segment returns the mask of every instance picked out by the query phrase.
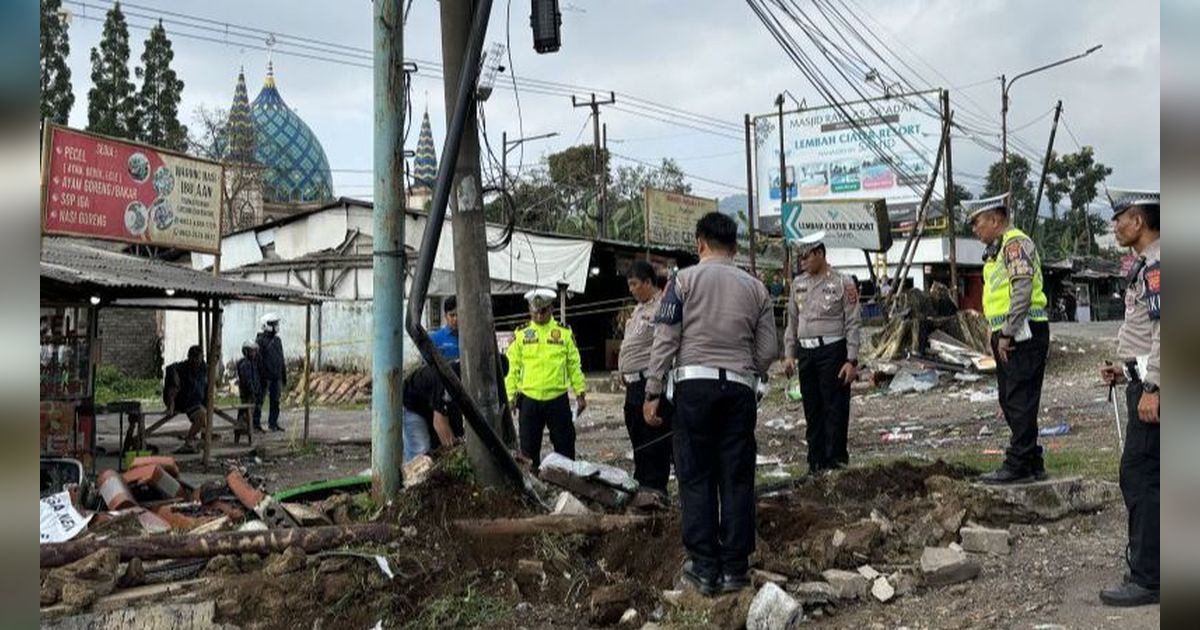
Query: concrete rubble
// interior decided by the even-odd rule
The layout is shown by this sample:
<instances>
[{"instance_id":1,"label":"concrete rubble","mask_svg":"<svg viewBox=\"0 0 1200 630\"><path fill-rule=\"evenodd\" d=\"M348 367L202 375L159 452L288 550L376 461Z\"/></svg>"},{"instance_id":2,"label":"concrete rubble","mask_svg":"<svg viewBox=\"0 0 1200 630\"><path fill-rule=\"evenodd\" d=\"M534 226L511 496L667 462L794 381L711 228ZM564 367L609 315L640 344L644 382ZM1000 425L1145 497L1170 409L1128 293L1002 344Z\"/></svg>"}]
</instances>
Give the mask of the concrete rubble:
<instances>
[{"instance_id":1,"label":"concrete rubble","mask_svg":"<svg viewBox=\"0 0 1200 630\"><path fill-rule=\"evenodd\" d=\"M836 596L840 599L852 600L865 598L871 588L871 581L859 573L837 569L828 569L821 574L823 579L829 584Z\"/></svg>"},{"instance_id":2,"label":"concrete rubble","mask_svg":"<svg viewBox=\"0 0 1200 630\"><path fill-rule=\"evenodd\" d=\"M948 585L973 579L978 576L982 568L978 561L968 556L963 550L946 547L925 547L920 560L920 567L925 583L932 586Z\"/></svg>"},{"instance_id":3,"label":"concrete rubble","mask_svg":"<svg viewBox=\"0 0 1200 630\"><path fill-rule=\"evenodd\" d=\"M757 593L751 603L745 622L747 630L792 630L797 627L803 619L803 610L800 603L778 586L772 583L766 583Z\"/></svg>"},{"instance_id":4,"label":"concrete rubble","mask_svg":"<svg viewBox=\"0 0 1200 630\"><path fill-rule=\"evenodd\" d=\"M1010 537L1008 529L995 529L978 526L966 526L960 529L961 546L967 552L996 555L1007 555L1010 551Z\"/></svg>"},{"instance_id":5,"label":"concrete rubble","mask_svg":"<svg viewBox=\"0 0 1200 630\"><path fill-rule=\"evenodd\" d=\"M872 596L879 601L885 603L889 601L895 596L896 592L894 588L890 583L886 577L880 576L874 579L871 588L871 592Z\"/></svg>"}]
</instances>

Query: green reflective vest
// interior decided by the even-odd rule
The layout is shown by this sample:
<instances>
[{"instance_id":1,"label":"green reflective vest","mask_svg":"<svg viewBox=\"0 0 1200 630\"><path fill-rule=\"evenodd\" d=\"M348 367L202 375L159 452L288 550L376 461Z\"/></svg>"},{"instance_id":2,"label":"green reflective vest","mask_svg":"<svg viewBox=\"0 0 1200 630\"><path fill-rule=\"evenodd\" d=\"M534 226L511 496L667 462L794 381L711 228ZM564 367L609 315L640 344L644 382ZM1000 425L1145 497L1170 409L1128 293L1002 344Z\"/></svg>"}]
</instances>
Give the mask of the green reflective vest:
<instances>
[{"instance_id":1,"label":"green reflective vest","mask_svg":"<svg viewBox=\"0 0 1200 630\"><path fill-rule=\"evenodd\" d=\"M561 325L552 318L545 324L539 325L531 322L515 331L513 342L508 347L509 370L505 380L506 391L511 398L521 394L538 401L547 401L562 395L571 389L578 395L585 392L586 382L581 367L581 359L570 328Z\"/></svg>"},{"instance_id":2,"label":"green reflective vest","mask_svg":"<svg viewBox=\"0 0 1200 630\"><path fill-rule=\"evenodd\" d=\"M1008 262L1008 248L1013 239L1029 237L1017 228L1011 228L1004 233L996 254L986 259L983 270L984 282L983 308L990 327L994 331L1002 329L1011 307L1011 283ZM1029 315L1029 321L1048 321L1046 309L1047 299L1043 290L1043 281L1040 258L1035 249L1032 262L1033 272L1033 289Z\"/></svg>"}]
</instances>

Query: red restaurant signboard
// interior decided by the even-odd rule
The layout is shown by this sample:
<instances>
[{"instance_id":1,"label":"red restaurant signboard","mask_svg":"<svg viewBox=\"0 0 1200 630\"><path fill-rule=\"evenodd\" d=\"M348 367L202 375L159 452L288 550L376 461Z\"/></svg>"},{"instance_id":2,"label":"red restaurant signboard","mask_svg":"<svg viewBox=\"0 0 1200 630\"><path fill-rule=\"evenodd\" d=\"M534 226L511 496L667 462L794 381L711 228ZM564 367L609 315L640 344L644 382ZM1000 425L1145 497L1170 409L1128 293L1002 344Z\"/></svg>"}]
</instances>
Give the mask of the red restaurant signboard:
<instances>
[{"instance_id":1,"label":"red restaurant signboard","mask_svg":"<svg viewBox=\"0 0 1200 630\"><path fill-rule=\"evenodd\" d=\"M214 254L219 253L222 213L223 167L217 163L147 146L82 132L47 123L43 160L42 233L78 236L176 248Z\"/></svg>"}]
</instances>

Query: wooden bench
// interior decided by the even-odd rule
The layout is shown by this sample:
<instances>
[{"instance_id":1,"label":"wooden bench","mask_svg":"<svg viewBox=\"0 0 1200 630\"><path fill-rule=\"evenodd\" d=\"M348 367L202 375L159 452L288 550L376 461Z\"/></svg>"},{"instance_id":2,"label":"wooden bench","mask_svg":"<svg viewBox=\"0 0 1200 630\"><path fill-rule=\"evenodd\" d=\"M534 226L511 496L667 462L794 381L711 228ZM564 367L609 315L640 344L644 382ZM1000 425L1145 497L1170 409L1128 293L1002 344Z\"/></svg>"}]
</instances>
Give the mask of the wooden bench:
<instances>
[{"instance_id":1,"label":"wooden bench","mask_svg":"<svg viewBox=\"0 0 1200 630\"><path fill-rule=\"evenodd\" d=\"M166 432L158 432L167 422L176 417L185 415L180 410L169 413L165 409L149 411L142 411L139 404L137 410L128 410L129 426L119 446L123 453L131 444L135 444L138 450L146 449L146 438L156 434L165 435ZM255 405L250 402L232 405L214 407L212 415L229 423L234 428L234 444L238 443L242 435L247 436L248 444L253 445L253 435L251 419ZM152 424L146 427L146 416L157 416Z\"/></svg>"}]
</instances>

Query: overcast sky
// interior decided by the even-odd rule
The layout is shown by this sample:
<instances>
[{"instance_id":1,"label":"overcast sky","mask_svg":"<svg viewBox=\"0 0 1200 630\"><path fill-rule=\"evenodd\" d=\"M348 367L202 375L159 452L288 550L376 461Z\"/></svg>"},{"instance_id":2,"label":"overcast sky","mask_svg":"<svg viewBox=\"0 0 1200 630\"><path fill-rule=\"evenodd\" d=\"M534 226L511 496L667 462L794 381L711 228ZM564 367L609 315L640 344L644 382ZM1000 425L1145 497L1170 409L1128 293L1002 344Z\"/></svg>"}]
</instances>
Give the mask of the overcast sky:
<instances>
[{"instance_id":1,"label":"overcast sky","mask_svg":"<svg viewBox=\"0 0 1200 630\"><path fill-rule=\"evenodd\" d=\"M1061 152L1076 150L1075 142L1096 147L1098 159L1115 169L1109 184L1149 189L1159 185L1159 96L1160 48L1158 3L1132 0L844 0L870 14L885 43L923 76L920 87L951 87L952 106L982 127L999 127L999 74L1016 74L1103 43L1103 49L1089 57L1021 80L1012 88L1009 121L1013 146L1040 159L1049 133L1051 107L1061 97L1068 130L1060 127L1055 147ZM518 76L615 91L741 125L744 113L770 113L776 95L786 89L811 106L823 101L745 3L739 0L563 0L562 50L556 54L538 55L532 50L528 0L518 0L506 19L507 2L496 1L487 42L504 42L509 23L513 66ZM371 3L363 0L210 0L200 4L143 0L123 6L131 26L132 57L140 58L151 16L162 17L176 53L174 67L186 84L180 116L190 126L197 106L229 107L238 68L244 65L252 100L266 75L265 33L250 39L236 36L238 26L276 33L275 75L282 97L307 121L327 150L338 195L370 197L371 174L352 172L372 168L372 76L366 51L372 48ZM697 194L722 197L745 192L744 143L738 130L727 138L622 111L633 105L618 95L618 106L601 110L612 152L651 162L674 157L686 172L712 181L692 180ZM573 108L569 97L521 92L524 135L558 132L560 136L528 144L524 160L532 165L545 153L592 140L587 108ZM71 59L76 100L71 125L86 127L90 73L89 50L99 42L106 1L63 2L75 17L70 29ZM414 0L405 33L406 57L440 63L439 4L433 0ZM428 107L440 156L445 123L441 81L427 71L415 75L410 149L415 147L420 114ZM954 140L954 166L960 182L977 191L987 166L999 156L967 140ZM502 130L517 138L519 124L513 91L497 89L486 105L489 136L497 152ZM334 52L285 46L288 36L329 43ZM167 12L213 20L201 29L178 23L190 21ZM350 64L300 57L286 51L348 60Z\"/></svg>"}]
</instances>

